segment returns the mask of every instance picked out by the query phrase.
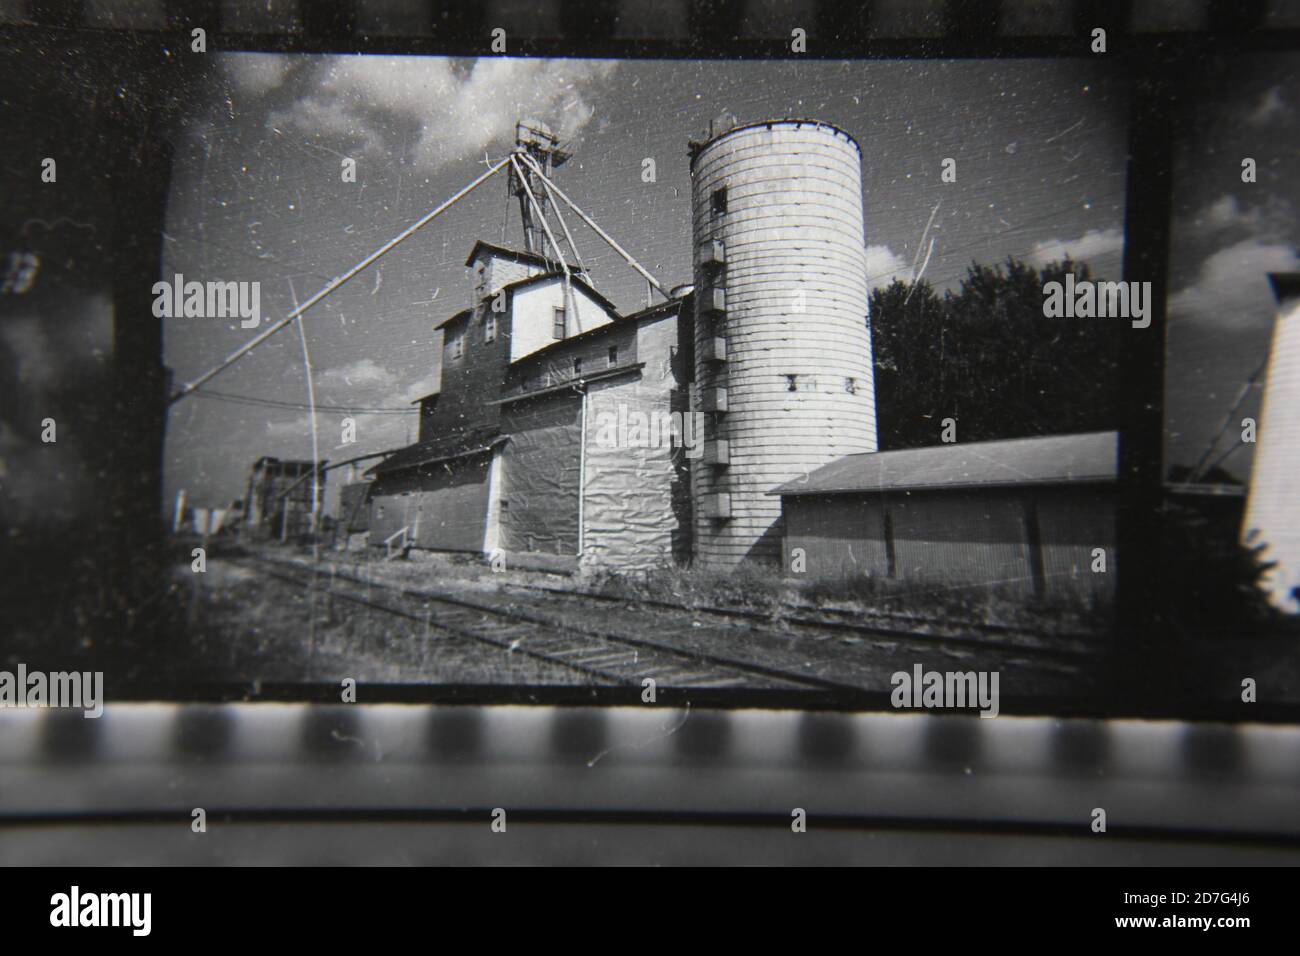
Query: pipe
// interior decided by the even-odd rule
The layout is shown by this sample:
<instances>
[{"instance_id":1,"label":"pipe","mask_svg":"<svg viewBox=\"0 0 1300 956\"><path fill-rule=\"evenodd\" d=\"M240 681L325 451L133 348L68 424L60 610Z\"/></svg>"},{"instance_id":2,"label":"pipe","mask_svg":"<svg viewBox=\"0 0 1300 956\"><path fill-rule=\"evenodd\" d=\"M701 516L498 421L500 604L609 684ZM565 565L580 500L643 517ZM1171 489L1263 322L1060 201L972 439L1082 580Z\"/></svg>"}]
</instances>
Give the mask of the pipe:
<instances>
[{"instance_id":1,"label":"pipe","mask_svg":"<svg viewBox=\"0 0 1300 956\"><path fill-rule=\"evenodd\" d=\"M548 241L555 252L565 278L565 289L564 293L566 324L571 321L575 331L581 331L572 290L572 277L562 249L559 245L527 181L522 168L513 154L508 158L519 176L521 185L529 200ZM533 169L537 168L534 162Z\"/></svg>"},{"instance_id":2,"label":"pipe","mask_svg":"<svg viewBox=\"0 0 1300 956\"><path fill-rule=\"evenodd\" d=\"M502 168L512 159L508 156L436 208L342 274L336 277L283 319L230 354L216 366L184 386L166 401L169 406L189 394L224 370L236 361L291 323L312 306L359 273L425 225Z\"/></svg>"},{"instance_id":3,"label":"pipe","mask_svg":"<svg viewBox=\"0 0 1300 956\"><path fill-rule=\"evenodd\" d=\"M541 172L536 163L525 156L525 161L529 162L534 171L544 184L550 188L591 228L621 256L667 300L671 298L662 285L611 237L586 214L557 186L553 183Z\"/></svg>"}]
</instances>

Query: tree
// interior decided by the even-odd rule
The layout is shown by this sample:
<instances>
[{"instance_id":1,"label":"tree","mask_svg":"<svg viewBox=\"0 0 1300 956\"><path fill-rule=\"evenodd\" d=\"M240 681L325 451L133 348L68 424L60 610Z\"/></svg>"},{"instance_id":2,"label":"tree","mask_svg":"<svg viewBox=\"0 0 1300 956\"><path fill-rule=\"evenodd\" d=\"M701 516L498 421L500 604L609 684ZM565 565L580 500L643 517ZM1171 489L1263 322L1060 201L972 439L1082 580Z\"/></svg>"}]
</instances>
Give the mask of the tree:
<instances>
[{"instance_id":1,"label":"tree","mask_svg":"<svg viewBox=\"0 0 1300 956\"><path fill-rule=\"evenodd\" d=\"M1038 270L1011 257L995 268L972 263L958 291L938 295L926 280L910 286L898 280L871 294L869 319L873 343L879 439L882 450L937 444L942 418L956 418L962 442L1111 429L1117 426L1118 350L1127 324L1111 319L1054 319L1043 316L1044 286L1073 272L1076 283L1091 280L1088 265L1066 259Z\"/></svg>"}]
</instances>

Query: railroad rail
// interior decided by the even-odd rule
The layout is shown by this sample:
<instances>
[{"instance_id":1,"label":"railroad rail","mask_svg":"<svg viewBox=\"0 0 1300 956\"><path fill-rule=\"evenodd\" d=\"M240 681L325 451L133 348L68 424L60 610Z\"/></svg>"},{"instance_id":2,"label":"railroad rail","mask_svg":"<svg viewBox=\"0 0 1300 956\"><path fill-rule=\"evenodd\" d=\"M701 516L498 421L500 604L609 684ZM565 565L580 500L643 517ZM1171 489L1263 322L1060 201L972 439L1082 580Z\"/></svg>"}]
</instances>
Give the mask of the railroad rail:
<instances>
[{"instance_id":1,"label":"railroad rail","mask_svg":"<svg viewBox=\"0 0 1300 956\"><path fill-rule=\"evenodd\" d=\"M622 635L587 626L558 622L544 615L469 600L464 597L361 578L335 570L328 578L298 563L245 553L228 560L257 562L263 575L307 588L328 582L323 590L334 598L403 618L455 636L559 666L612 683L639 686L649 677L661 688L730 688L743 686L773 689L816 689L860 693L863 688L849 684ZM420 601L421 609L398 606L357 593L349 584L384 591L400 599ZM267 564L290 570L271 570Z\"/></svg>"},{"instance_id":2,"label":"railroad rail","mask_svg":"<svg viewBox=\"0 0 1300 956\"><path fill-rule=\"evenodd\" d=\"M713 605L672 601L639 594L613 595L579 589L515 582L509 582L505 587L610 603L640 605L683 612L754 621L780 626L784 624L949 644L959 642L985 647L1069 657L1096 652L1105 640L1104 632L1062 631L1047 635L1030 627L873 609L869 611L791 605L792 610ZM962 632L976 632L984 636L976 638L964 636Z\"/></svg>"},{"instance_id":3,"label":"railroad rail","mask_svg":"<svg viewBox=\"0 0 1300 956\"><path fill-rule=\"evenodd\" d=\"M503 607L499 601L488 603L424 586L413 587L353 574L330 565L331 580L384 590L403 600L425 602L424 615L370 601L372 606L469 639L578 671L604 681L639 684L646 677L654 678L658 686L791 688L860 693L866 688L861 684L728 657L714 652L666 644L638 635L615 634L598 627L558 619L537 608ZM858 621L831 621L798 614L773 619L772 614L745 609L689 606L669 601L629 599L565 589L525 585L523 589L563 599L634 605L642 603L695 618L711 615L726 620L744 619L792 630L848 632L865 640L895 642L945 651L993 651L1040 660L1045 666L1074 668L1084 665L1098 644L1053 639L1050 646L1028 632L1006 627L1003 638L923 632L916 629ZM296 575L310 574L314 568L298 561L245 552L242 557L292 570ZM369 599L335 589L333 593L347 601L366 603ZM432 603L441 608L435 621L427 606Z\"/></svg>"}]
</instances>

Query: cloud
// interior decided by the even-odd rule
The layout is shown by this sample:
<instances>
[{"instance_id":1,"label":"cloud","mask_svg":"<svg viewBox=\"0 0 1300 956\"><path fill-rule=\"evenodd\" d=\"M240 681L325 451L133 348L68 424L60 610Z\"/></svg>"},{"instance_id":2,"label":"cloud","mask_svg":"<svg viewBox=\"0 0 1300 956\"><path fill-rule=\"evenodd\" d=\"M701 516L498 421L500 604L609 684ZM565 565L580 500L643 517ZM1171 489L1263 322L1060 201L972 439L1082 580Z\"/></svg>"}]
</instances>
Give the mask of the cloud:
<instances>
[{"instance_id":1,"label":"cloud","mask_svg":"<svg viewBox=\"0 0 1300 956\"><path fill-rule=\"evenodd\" d=\"M400 401L409 403L429 395L440 389L440 369L435 369L426 376L407 386L401 394Z\"/></svg>"},{"instance_id":2,"label":"cloud","mask_svg":"<svg viewBox=\"0 0 1300 956\"><path fill-rule=\"evenodd\" d=\"M1124 244L1124 234L1120 228L1110 228L1103 230L1088 230L1080 237L1073 239L1053 239L1041 241L1034 246L1029 255L1029 263L1040 267L1063 260L1067 255L1076 262L1086 262L1104 255L1122 251Z\"/></svg>"},{"instance_id":3,"label":"cloud","mask_svg":"<svg viewBox=\"0 0 1300 956\"><path fill-rule=\"evenodd\" d=\"M1235 194L1225 193L1201 210L1194 218L1194 227L1198 229L1243 230L1251 236L1268 244L1281 242L1289 235L1295 220L1293 204L1283 196L1271 196L1266 203L1244 206Z\"/></svg>"},{"instance_id":4,"label":"cloud","mask_svg":"<svg viewBox=\"0 0 1300 956\"><path fill-rule=\"evenodd\" d=\"M1238 225L1250 225L1252 217L1243 212L1239 201L1234 194L1224 194L1208 206L1203 215L1205 220L1208 224L1217 228L1227 228Z\"/></svg>"},{"instance_id":5,"label":"cloud","mask_svg":"<svg viewBox=\"0 0 1300 956\"><path fill-rule=\"evenodd\" d=\"M1248 125L1259 127L1268 125L1272 123L1289 119L1293 111L1282 97L1282 89L1281 85L1275 85L1263 93L1255 108L1247 115L1245 120Z\"/></svg>"},{"instance_id":6,"label":"cloud","mask_svg":"<svg viewBox=\"0 0 1300 956\"><path fill-rule=\"evenodd\" d=\"M436 391L439 383L439 369L434 368L413 382L409 377L378 363L374 359L367 357L351 363L318 371L314 377L318 402L323 405L343 405L354 404L360 407L399 407Z\"/></svg>"},{"instance_id":7,"label":"cloud","mask_svg":"<svg viewBox=\"0 0 1300 956\"><path fill-rule=\"evenodd\" d=\"M886 287L896 279L907 282L910 275L910 264L901 256L895 253L887 245L870 245L866 251L866 274L870 288Z\"/></svg>"},{"instance_id":8,"label":"cloud","mask_svg":"<svg viewBox=\"0 0 1300 956\"><path fill-rule=\"evenodd\" d=\"M347 365L328 369L316 375L316 384L318 388L344 388L373 390L377 387L389 392L396 386L397 374L369 358L365 358Z\"/></svg>"},{"instance_id":9,"label":"cloud","mask_svg":"<svg viewBox=\"0 0 1300 956\"><path fill-rule=\"evenodd\" d=\"M315 378L317 404L325 406L355 406L359 408L411 409L409 414L326 411L319 412L316 423L321 457L337 459L404 445L409 431L413 441L417 424L416 413L410 403L437 390L439 377L436 368L414 381L368 357L317 372ZM277 445L277 453L285 457L311 457L311 415L305 409L287 418L267 419L264 436ZM356 444L339 448L343 418L352 417L356 427Z\"/></svg>"},{"instance_id":10,"label":"cloud","mask_svg":"<svg viewBox=\"0 0 1300 956\"><path fill-rule=\"evenodd\" d=\"M368 453L406 445L408 436L414 442L418 426L417 416L413 408L411 415L357 413L350 415L338 411L319 412L316 422L320 458L338 461ZM281 457L310 459L312 450L310 414L301 411L289 419L266 422L264 434L275 449L271 453ZM351 418L355 429L355 443L342 444L344 418Z\"/></svg>"},{"instance_id":11,"label":"cloud","mask_svg":"<svg viewBox=\"0 0 1300 956\"><path fill-rule=\"evenodd\" d=\"M616 68L616 61L486 58L465 65L447 58L334 56L315 62L306 93L290 108L271 113L268 125L304 133L329 133L352 140L352 149L371 156L402 146L394 130L412 124L418 131L408 158L417 170L429 171L479 155L490 145L512 143L516 119L529 116L547 122L563 140L575 136L593 118L595 107L589 100L592 90Z\"/></svg>"},{"instance_id":12,"label":"cloud","mask_svg":"<svg viewBox=\"0 0 1300 956\"><path fill-rule=\"evenodd\" d=\"M294 66L294 59L283 54L261 53L219 53L217 61L230 80L237 93L252 97L261 96L281 86Z\"/></svg>"},{"instance_id":13,"label":"cloud","mask_svg":"<svg viewBox=\"0 0 1300 956\"><path fill-rule=\"evenodd\" d=\"M1295 271L1300 265L1300 260L1290 246L1247 239L1215 252L1203 262L1195 281L1170 298L1170 321L1185 321L1211 326L1221 331L1236 332L1266 328L1273 322L1276 304L1267 279L1268 272Z\"/></svg>"}]
</instances>

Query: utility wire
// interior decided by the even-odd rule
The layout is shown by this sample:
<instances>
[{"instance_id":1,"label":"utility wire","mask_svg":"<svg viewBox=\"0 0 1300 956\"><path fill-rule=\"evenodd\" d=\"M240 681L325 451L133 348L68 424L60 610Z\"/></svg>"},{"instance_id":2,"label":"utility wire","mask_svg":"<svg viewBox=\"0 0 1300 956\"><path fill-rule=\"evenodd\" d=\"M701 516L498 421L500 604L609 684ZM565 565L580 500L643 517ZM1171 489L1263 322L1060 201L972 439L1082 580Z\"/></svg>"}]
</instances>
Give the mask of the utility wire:
<instances>
[{"instance_id":1,"label":"utility wire","mask_svg":"<svg viewBox=\"0 0 1300 956\"><path fill-rule=\"evenodd\" d=\"M221 392L205 388L192 392L193 397L205 398L250 406L289 410L309 410L312 406L302 403ZM315 405L316 411L373 414L410 414L418 412L418 408L407 408L388 406L375 407L356 405L319 405Z\"/></svg>"}]
</instances>

